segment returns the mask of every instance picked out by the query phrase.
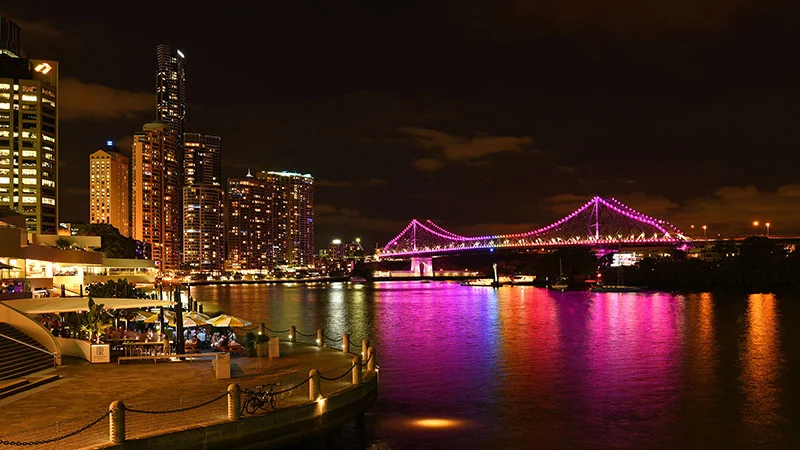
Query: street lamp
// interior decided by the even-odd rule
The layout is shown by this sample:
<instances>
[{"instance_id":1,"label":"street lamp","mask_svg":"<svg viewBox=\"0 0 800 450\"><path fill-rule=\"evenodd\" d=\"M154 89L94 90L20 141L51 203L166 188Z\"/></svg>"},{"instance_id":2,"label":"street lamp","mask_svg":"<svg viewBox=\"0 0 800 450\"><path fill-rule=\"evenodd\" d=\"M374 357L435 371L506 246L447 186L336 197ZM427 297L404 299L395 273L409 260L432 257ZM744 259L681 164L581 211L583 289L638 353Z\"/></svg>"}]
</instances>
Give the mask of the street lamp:
<instances>
[{"instance_id":1,"label":"street lamp","mask_svg":"<svg viewBox=\"0 0 800 450\"><path fill-rule=\"evenodd\" d=\"M756 231L755 233L757 236L758 232L757 227L759 227L760 224L759 221L753 221L753 226L756 227Z\"/></svg>"},{"instance_id":2,"label":"street lamp","mask_svg":"<svg viewBox=\"0 0 800 450\"><path fill-rule=\"evenodd\" d=\"M770 232L770 228L771 224L770 222L766 222L765 224L766 228L766 237L769 238Z\"/></svg>"},{"instance_id":3,"label":"street lamp","mask_svg":"<svg viewBox=\"0 0 800 450\"><path fill-rule=\"evenodd\" d=\"M707 225L703 225L702 227L704 235L704 240L707 239Z\"/></svg>"}]
</instances>

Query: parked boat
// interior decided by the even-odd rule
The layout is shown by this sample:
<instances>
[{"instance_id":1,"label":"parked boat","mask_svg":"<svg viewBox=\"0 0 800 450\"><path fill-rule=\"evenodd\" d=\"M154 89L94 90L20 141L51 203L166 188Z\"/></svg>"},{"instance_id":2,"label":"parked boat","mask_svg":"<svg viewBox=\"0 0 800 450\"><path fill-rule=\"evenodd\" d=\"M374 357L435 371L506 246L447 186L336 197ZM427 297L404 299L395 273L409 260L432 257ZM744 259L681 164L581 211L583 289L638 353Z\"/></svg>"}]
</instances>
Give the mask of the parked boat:
<instances>
[{"instance_id":1,"label":"parked boat","mask_svg":"<svg viewBox=\"0 0 800 450\"><path fill-rule=\"evenodd\" d=\"M567 289L568 285L567 281L563 274L562 261L559 257L559 278L555 282L550 284L549 287L552 289L563 291Z\"/></svg>"},{"instance_id":2,"label":"parked boat","mask_svg":"<svg viewBox=\"0 0 800 450\"><path fill-rule=\"evenodd\" d=\"M536 279L536 275L515 275L509 278L511 279L509 284L514 285L533 285Z\"/></svg>"}]
</instances>

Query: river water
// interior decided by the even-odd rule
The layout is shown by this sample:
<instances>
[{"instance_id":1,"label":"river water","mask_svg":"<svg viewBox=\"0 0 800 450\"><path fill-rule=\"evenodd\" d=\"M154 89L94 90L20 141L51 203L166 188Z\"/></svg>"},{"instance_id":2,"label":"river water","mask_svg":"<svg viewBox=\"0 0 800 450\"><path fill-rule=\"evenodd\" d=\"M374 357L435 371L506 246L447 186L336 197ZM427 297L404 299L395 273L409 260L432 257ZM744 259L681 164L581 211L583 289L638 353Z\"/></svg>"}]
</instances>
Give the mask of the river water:
<instances>
[{"instance_id":1,"label":"river water","mask_svg":"<svg viewBox=\"0 0 800 450\"><path fill-rule=\"evenodd\" d=\"M463 449L664 449L799 448L800 433L800 365L800 295L555 292L533 287L466 287L454 282L390 282L361 284L193 286L192 296L203 303L206 311L221 310L280 331L294 324L300 332L311 333L322 327L331 338L349 332L353 340L369 338L377 350L380 373L380 396L367 417L363 448L388 449L454 448Z\"/></svg>"}]
</instances>

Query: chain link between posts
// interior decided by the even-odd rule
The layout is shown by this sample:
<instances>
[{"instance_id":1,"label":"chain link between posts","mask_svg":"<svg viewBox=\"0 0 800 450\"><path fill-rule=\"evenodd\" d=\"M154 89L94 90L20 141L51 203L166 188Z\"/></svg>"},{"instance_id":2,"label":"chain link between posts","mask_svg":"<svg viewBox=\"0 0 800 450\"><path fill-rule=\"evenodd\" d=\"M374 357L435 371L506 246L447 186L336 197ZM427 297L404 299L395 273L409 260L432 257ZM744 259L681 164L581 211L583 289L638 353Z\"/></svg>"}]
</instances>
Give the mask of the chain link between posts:
<instances>
[{"instance_id":1,"label":"chain link between posts","mask_svg":"<svg viewBox=\"0 0 800 450\"><path fill-rule=\"evenodd\" d=\"M91 428L109 415L112 412L109 410L97 419L94 421L72 432L58 437L33 441L16 441L0 440L0 445L15 446L29 446L46 444L59 441L76 435Z\"/></svg>"},{"instance_id":2,"label":"chain link between posts","mask_svg":"<svg viewBox=\"0 0 800 450\"><path fill-rule=\"evenodd\" d=\"M168 414L172 413L183 412L195 409L206 406L223 398L229 395L229 392L226 392L208 401L195 405L187 407L180 408L169 410L144 410L127 407L125 409L126 412L136 413L143 414Z\"/></svg>"}]
</instances>

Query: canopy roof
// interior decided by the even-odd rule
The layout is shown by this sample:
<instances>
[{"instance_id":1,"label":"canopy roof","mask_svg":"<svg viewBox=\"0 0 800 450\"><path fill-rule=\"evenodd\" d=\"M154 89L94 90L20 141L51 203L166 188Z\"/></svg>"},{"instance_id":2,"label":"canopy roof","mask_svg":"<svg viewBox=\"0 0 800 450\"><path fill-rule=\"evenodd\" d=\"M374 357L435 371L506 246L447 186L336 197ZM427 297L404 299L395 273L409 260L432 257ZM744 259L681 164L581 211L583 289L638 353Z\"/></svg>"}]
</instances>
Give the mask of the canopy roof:
<instances>
[{"instance_id":1,"label":"canopy roof","mask_svg":"<svg viewBox=\"0 0 800 450\"><path fill-rule=\"evenodd\" d=\"M65 298L43 298L8 300L2 302L7 305L24 313L30 314L87 311L88 311L88 297L67 297ZM94 302L98 304L104 304L105 309L121 309L157 307L163 306L168 307L176 303L171 301L148 299L112 298L95 298Z\"/></svg>"}]
</instances>

